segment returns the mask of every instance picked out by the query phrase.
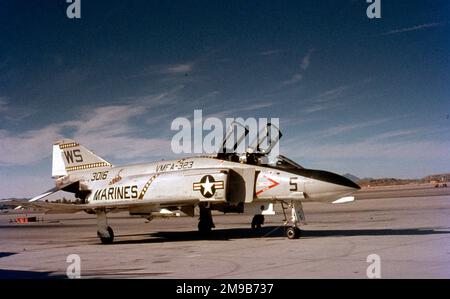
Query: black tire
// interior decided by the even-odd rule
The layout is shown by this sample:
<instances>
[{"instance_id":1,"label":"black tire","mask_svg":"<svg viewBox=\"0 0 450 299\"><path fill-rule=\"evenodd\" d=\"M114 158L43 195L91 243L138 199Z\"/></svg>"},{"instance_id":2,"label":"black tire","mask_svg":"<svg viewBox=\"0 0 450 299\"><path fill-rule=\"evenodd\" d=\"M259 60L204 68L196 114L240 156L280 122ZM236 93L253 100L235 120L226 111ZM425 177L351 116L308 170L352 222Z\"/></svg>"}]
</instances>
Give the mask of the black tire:
<instances>
[{"instance_id":1,"label":"black tire","mask_svg":"<svg viewBox=\"0 0 450 299\"><path fill-rule=\"evenodd\" d=\"M100 237L101 243L104 244L109 244L113 243L114 237L114 233L111 227L108 226L107 230L109 234L109 237Z\"/></svg>"},{"instance_id":2,"label":"black tire","mask_svg":"<svg viewBox=\"0 0 450 299\"><path fill-rule=\"evenodd\" d=\"M257 227L257 222L256 217L255 215L252 219L251 226L252 229L256 229Z\"/></svg>"},{"instance_id":3,"label":"black tire","mask_svg":"<svg viewBox=\"0 0 450 299\"><path fill-rule=\"evenodd\" d=\"M198 229L200 233L205 234L210 233L212 228L211 224L206 221L204 221L200 220L198 224Z\"/></svg>"},{"instance_id":4,"label":"black tire","mask_svg":"<svg viewBox=\"0 0 450 299\"><path fill-rule=\"evenodd\" d=\"M288 227L286 230L286 235L288 239L298 239L300 237L301 231L296 227Z\"/></svg>"},{"instance_id":5,"label":"black tire","mask_svg":"<svg viewBox=\"0 0 450 299\"><path fill-rule=\"evenodd\" d=\"M252 218L251 228L254 229L260 229L262 225L263 223L264 225L264 215L254 215L253 220Z\"/></svg>"}]
</instances>

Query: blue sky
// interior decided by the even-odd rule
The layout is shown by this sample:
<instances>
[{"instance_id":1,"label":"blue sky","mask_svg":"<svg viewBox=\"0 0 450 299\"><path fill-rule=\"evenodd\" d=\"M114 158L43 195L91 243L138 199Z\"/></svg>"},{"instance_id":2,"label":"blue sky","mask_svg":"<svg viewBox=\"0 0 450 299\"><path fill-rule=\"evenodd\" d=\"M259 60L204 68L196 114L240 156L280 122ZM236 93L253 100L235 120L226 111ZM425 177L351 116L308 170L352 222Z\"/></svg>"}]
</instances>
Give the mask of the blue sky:
<instances>
[{"instance_id":1,"label":"blue sky","mask_svg":"<svg viewBox=\"0 0 450 299\"><path fill-rule=\"evenodd\" d=\"M295 1L81 1L81 20L68 19L65 14L66 1L0 1L0 197L29 196L51 187L51 144L57 137L74 138L115 164L148 161L171 157L170 141L175 132L169 130L172 119L183 116L192 118L194 109L203 109L204 116L231 117L279 117L283 134L280 151L306 167L330 170L339 173L351 173L361 177L398 177L411 178L450 171L449 30L450 1L382 1L382 19L372 20L366 17L367 2L363 0Z\"/></svg>"}]
</instances>

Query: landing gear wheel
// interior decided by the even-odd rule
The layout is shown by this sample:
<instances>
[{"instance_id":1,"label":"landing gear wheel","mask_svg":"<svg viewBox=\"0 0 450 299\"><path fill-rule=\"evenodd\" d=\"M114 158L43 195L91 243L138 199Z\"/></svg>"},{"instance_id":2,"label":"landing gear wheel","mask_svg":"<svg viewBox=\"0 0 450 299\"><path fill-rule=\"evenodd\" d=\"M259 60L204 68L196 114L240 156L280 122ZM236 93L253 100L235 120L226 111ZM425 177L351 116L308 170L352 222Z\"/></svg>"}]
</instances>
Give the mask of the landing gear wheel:
<instances>
[{"instance_id":1,"label":"landing gear wheel","mask_svg":"<svg viewBox=\"0 0 450 299\"><path fill-rule=\"evenodd\" d=\"M99 236L102 244L109 244L113 243L114 237L114 233L111 227L108 226L107 230L109 235L109 237L104 237L100 236L99 232L98 234Z\"/></svg>"},{"instance_id":2,"label":"landing gear wheel","mask_svg":"<svg viewBox=\"0 0 450 299\"><path fill-rule=\"evenodd\" d=\"M210 233L213 227L214 228L215 227L212 216L210 207L208 206L203 205L199 205L200 211L200 215L199 219L198 228L199 232L206 235Z\"/></svg>"},{"instance_id":3,"label":"landing gear wheel","mask_svg":"<svg viewBox=\"0 0 450 299\"><path fill-rule=\"evenodd\" d=\"M198 224L198 228L199 232L203 234L207 234L211 232L212 227L210 223L208 221L200 220Z\"/></svg>"},{"instance_id":4,"label":"landing gear wheel","mask_svg":"<svg viewBox=\"0 0 450 299\"><path fill-rule=\"evenodd\" d=\"M263 223L264 225L264 215L254 215L253 220L252 218L251 228L254 229L260 229L262 225Z\"/></svg>"},{"instance_id":5,"label":"landing gear wheel","mask_svg":"<svg viewBox=\"0 0 450 299\"><path fill-rule=\"evenodd\" d=\"M296 227L288 227L286 230L286 235L288 238L289 239L298 239L300 237L301 231L301 230Z\"/></svg>"}]
</instances>

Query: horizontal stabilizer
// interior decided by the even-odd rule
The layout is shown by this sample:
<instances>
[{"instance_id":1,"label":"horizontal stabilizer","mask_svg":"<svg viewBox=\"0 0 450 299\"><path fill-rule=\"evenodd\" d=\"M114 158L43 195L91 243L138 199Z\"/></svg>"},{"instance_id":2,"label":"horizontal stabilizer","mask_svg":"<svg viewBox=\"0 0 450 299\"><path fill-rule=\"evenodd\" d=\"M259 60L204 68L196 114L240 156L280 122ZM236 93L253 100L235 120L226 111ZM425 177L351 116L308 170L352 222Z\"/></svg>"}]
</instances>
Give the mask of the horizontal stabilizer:
<instances>
[{"instance_id":1,"label":"horizontal stabilizer","mask_svg":"<svg viewBox=\"0 0 450 299\"><path fill-rule=\"evenodd\" d=\"M29 200L29 202L33 202L43 198L52 194L58 191L59 191L59 189L55 187L56 188L53 188L37 196L36 196Z\"/></svg>"}]
</instances>

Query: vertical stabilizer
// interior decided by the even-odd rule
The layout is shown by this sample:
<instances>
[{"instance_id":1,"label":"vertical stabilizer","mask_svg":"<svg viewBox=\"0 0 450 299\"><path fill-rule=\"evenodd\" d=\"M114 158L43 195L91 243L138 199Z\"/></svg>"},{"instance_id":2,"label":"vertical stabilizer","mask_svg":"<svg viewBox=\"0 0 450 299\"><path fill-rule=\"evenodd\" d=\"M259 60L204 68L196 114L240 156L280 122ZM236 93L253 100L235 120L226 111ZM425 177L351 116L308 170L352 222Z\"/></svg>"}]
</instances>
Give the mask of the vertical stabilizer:
<instances>
[{"instance_id":1,"label":"vertical stabilizer","mask_svg":"<svg viewBox=\"0 0 450 299\"><path fill-rule=\"evenodd\" d=\"M110 167L113 165L108 162L83 146L70 139L64 139L56 142L53 146L52 176L54 178L64 176L72 172L98 168Z\"/></svg>"}]
</instances>

